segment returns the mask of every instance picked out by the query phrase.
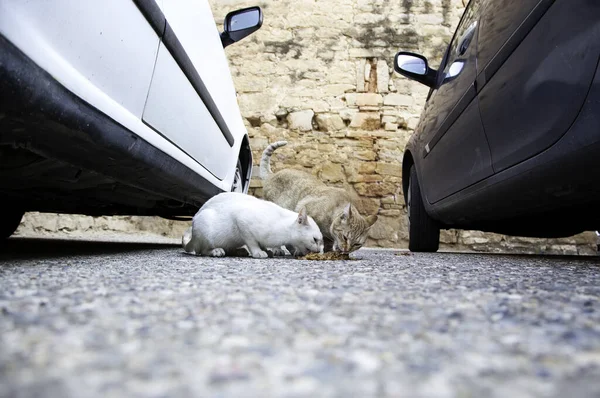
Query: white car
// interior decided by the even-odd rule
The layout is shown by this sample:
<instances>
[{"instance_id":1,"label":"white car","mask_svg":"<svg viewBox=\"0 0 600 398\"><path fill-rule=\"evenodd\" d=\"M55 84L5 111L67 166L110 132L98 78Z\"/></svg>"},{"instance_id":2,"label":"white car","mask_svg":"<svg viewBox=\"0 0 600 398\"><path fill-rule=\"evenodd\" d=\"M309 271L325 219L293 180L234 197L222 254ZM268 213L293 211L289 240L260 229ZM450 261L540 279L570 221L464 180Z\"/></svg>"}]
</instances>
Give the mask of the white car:
<instances>
[{"instance_id":1,"label":"white car","mask_svg":"<svg viewBox=\"0 0 600 398\"><path fill-rule=\"evenodd\" d=\"M230 12L225 19L224 32L219 33L207 0L112 0L92 1L70 0L1 0L0 10L0 239L13 233L25 211L72 213L92 215L155 215L171 218L193 215L206 200L223 191L247 192L252 165L248 136L238 107L235 90L223 47L240 40L261 27L262 9L253 7Z\"/></svg>"}]
</instances>

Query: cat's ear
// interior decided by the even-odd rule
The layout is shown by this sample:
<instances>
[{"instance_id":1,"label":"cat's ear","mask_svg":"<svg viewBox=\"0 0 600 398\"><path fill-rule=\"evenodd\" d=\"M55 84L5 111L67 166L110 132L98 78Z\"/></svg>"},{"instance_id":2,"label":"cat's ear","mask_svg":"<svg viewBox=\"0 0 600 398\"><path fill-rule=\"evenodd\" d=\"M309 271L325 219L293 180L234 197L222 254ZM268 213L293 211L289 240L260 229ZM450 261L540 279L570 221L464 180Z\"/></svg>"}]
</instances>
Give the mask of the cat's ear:
<instances>
[{"instance_id":1,"label":"cat's ear","mask_svg":"<svg viewBox=\"0 0 600 398\"><path fill-rule=\"evenodd\" d=\"M299 213L297 220L298 224L307 225L308 225L308 219L307 212L305 207L302 207L302 208Z\"/></svg>"},{"instance_id":2,"label":"cat's ear","mask_svg":"<svg viewBox=\"0 0 600 398\"><path fill-rule=\"evenodd\" d=\"M342 214L342 220L349 220L352 216L352 210L351 205L349 202L345 207Z\"/></svg>"},{"instance_id":3,"label":"cat's ear","mask_svg":"<svg viewBox=\"0 0 600 398\"><path fill-rule=\"evenodd\" d=\"M369 228L377 221L378 217L377 215L374 215L366 217L366 221L368 224Z\"/></svg>"}]
</instances>

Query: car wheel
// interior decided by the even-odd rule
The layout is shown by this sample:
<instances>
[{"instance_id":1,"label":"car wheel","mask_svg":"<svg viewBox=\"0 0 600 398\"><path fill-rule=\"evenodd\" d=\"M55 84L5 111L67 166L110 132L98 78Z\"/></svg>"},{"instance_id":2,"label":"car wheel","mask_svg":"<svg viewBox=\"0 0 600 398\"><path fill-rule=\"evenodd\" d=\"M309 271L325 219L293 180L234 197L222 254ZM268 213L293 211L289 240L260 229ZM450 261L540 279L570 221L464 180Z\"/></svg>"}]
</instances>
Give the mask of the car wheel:
<instances>
[{"instance_id":1,"label":"car wheel","mask_svg":"<svg viewBox=\"0 0 600 398\"><path fill-rule=\"evenodd\" d=\"M440 228L436 221L431 218L427 213L424 206L415 167L413 165L410 170L409 183L407 194L407 206L409 226L409 250L413 252L434 252L438 250L439 246Z\"/></svg>"},{"instance_id":2,"label":"car wheel","mask_svg":"<svg viewBox=\"0 0 600 398\"><path fill-rule=\"evenodd\" d=\"M25 211L17 210L13 207L9 207L4 209L0 210L0 239L5 239L11 236L15 232L19 225L21 221Z\"/></svg>"},{"instance_id":3,"label":"car wheel","mask_svg":"<svg viewBox=\"0 0 600 398\"><path fill-rule=\"evenodd\" d=\"M242 169L241 162L242 161L238 160L235 172L234 180L231 188L231 192L236 192L243 193L244 191L244 181L242 175Z\"/></svg>"}]
</instances>

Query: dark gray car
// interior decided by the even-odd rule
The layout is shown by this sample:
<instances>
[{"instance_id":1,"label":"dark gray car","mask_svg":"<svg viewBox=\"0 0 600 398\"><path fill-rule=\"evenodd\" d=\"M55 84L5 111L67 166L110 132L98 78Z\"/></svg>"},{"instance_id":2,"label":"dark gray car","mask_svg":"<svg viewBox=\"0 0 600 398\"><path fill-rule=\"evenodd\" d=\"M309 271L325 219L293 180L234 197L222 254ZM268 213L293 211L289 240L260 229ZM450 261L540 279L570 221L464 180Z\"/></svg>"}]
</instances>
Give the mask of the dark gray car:
<instances>
[{"instance_id":1,"label":"dark gray car","mask_svg":"<svg viewBox=\"0 0 600 398\"><path fill-rule=\"evenodd\" d=\"M562 237L600 228L600 183L600 14L600 2L593 0L470 0L438 70L431 69L423 56L403 51L396 55L395 68L398 73L431 87L420 122L406 147L403 163L403 187L409 214L410 251L434 251L438 249L440 228L471 229L530 237Z\"/></svg>"}]
</instances>

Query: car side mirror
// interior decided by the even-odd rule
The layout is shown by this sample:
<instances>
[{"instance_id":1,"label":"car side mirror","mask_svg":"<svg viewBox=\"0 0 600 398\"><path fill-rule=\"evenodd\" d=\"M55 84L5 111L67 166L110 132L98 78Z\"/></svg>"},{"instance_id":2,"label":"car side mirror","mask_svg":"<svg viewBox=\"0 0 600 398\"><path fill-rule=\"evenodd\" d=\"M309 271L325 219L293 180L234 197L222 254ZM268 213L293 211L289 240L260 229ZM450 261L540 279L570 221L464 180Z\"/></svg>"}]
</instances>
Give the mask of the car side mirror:
<instances>
[{"instance_id":1,"label":"car side mirror","mask_svg":"<svg viewBox=\"0 0 600 398\"><path fill-rule=\"evenodd\" d=\"M426 58L422 55L409 52L400 52L396 54L394 62L394 68L396 72L410 79L414 80L430 87L434 87L437 80L437 70L429 68Z\"/></svg>"},{"instance_id":2,"label":"car side mirror","mask_svg":"<svg viewBox=\"0 0 600 398\"><path fill-rule=\"evenodd\" d=\"M221 40L224 48L229 45L234 43L248 36L258 30L262 26L263 16L261 8L257 6L241 9L239 9L228 13L225 18L224 23L224 32L221 33Z\"/></svg>"}]
</instances>

